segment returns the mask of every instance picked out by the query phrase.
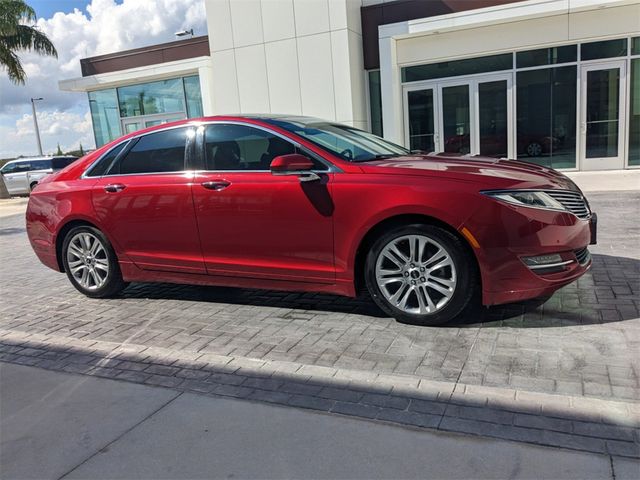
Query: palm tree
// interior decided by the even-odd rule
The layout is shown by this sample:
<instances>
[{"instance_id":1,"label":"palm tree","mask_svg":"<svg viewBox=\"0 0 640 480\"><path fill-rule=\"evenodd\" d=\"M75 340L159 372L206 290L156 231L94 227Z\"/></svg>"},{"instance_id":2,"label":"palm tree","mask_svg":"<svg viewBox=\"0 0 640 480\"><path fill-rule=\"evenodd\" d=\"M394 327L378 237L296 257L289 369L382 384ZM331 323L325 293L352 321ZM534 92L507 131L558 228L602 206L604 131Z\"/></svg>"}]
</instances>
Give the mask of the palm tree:
<instances>
[{"instance_id":1,"label":"palm tree","mask_svg":"<svg viewBox=\"0 0 640 480\"><path fill-rule=\"evenodd\" d=\"M57 57L57 52L54 46L47 36L29 23L33 24L37 19L34 9L21 0L0 0L0 65L7 71L9 79L15 84L25 84L26 75L16 51L33 51L39 54Z\"/></svg>"}]
</instances>

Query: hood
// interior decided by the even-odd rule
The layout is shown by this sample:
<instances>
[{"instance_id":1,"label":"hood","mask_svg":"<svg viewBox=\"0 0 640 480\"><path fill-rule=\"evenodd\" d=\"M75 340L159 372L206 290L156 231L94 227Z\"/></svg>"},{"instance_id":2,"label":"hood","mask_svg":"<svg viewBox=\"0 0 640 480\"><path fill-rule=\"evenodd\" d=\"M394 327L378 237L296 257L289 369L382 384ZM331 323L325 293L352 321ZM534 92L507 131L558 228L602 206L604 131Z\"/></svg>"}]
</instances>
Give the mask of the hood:
<instances>
[{"instance_id":1,"label":"hood","mask_svg":"<svg viewBox=\"0 0 640 480\"><path fill-rule=\"evenodd\" d=\"M481 183L481 188L489 189L520 188L560 189L571 190L579 190L574 182L561 173L549 168L528 162L477 156L466 156L451 154L433 154L429 155L411 155L357 164L367 173L378 173L404 175L420 175Z\"/></svg>"}]
</instances>

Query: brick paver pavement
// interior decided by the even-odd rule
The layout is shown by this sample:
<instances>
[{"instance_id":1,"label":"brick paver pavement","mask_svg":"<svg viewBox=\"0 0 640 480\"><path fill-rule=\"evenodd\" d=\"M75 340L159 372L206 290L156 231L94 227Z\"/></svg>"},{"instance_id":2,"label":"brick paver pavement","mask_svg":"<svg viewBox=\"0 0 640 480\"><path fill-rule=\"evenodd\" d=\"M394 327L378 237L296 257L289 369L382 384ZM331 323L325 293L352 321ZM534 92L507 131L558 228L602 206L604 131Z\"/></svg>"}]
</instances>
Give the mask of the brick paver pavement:
<instances>
[{"instance_id":1,"label":"brick paver pavement","mask_svg":"<svg viewBox=\"0 0 640 480\"><path fill-rule=\"evenodd\" d=\"M527 302L485 310L455 326L427 328L402 325L386 317L367 301L325 295L151 284L132 284L119 299L93 300L82 296L70 286L65 276L41 266L29 247L21 215L0 219L2 302L0 309L0 359L147 383L281 403L408 424L491 435L637 457L637 424L640 393L640 321L639 314L640 268L639 193L589 194L593 208L600 214L599 245L591 248L594 255L594 268L579 281L560 290L545 303Z\"/></svg>"}]
</instances>

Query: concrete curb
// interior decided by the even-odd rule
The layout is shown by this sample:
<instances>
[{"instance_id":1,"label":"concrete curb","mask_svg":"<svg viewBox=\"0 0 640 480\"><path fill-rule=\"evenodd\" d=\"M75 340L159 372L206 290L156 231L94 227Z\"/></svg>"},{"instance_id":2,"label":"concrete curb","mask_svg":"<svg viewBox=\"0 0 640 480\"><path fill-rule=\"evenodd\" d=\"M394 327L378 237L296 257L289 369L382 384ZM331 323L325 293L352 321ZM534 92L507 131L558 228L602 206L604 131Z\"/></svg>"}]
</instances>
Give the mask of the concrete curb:
<instances>
[{"instance_id":1,"label":"concrete curb","mask_svg":"<svg viewBox=\"0 0 640 480\"><path fill-rule=\"evenodd\" d=\"M243 357L171 350L167 349L37 334L23 334L0 329L0 361L166 387L186 391L273 403L424 428L479 435L563 448L635 458L640 458L640 404L574 396L565 396L511 389L426 380L417 376L380 374L349 369L314 366L295 362L259 360Z\"/></svg>"}]
</instances>

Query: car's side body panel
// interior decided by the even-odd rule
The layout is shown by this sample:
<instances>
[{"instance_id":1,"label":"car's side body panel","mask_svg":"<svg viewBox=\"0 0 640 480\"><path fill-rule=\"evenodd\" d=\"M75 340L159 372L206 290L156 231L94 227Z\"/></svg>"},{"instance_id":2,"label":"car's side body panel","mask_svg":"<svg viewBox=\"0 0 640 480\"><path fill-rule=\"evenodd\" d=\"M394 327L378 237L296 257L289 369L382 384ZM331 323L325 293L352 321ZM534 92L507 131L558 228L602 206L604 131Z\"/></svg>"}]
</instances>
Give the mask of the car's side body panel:
<instances>
[{"instance_id":1,"label":"car's side body panel","mask_svg":"<svg viewBox=\"0 0 640 480\"><path fill-rule=\"evenodd\" d=\"M191 192L192 172L146 175L120 175L106 176L96 180L92 188L92 200L96 219L110 235L123 253L139 267L143 269L192 273L205 273ZM106 191L111 186L123 186L122 190L114 192Z\"/></svg>"},{"instance_id":2,"label":"car's side body panel","mask_svg":"<svg viewBox=\"0 0 640 480\"><path fill-rule=\"evenodd\" d=\"M333 221L334 207L331 191L331 179L334 174L321 174L321 180L313 182L300 182L297 176L275 176L268 172L220 172L197 172L193 185L193 198L206 268L209 274L322 283L333 283L335 276L333 246ZM204 188L210 182L222 182L223 188Z\"/></svg>"}]
</instances>

